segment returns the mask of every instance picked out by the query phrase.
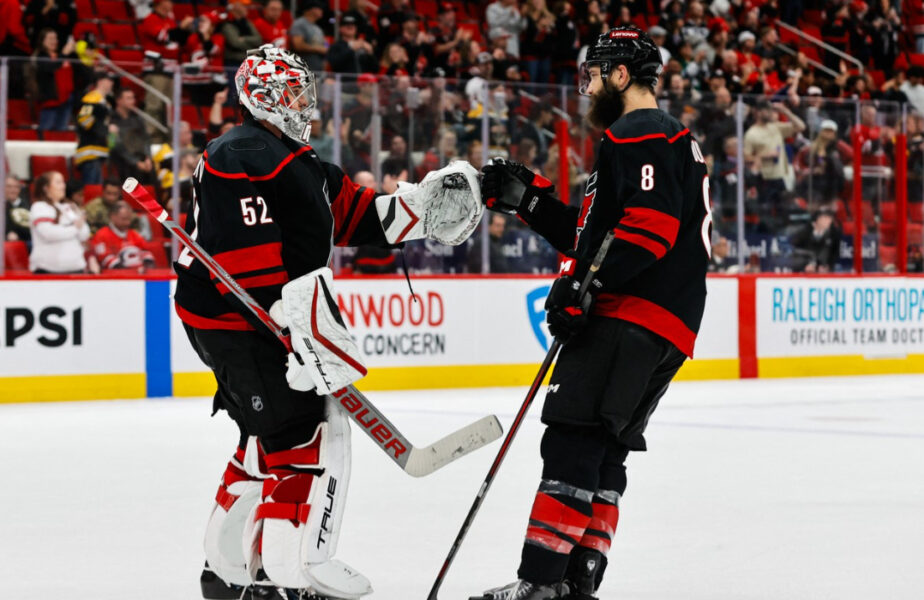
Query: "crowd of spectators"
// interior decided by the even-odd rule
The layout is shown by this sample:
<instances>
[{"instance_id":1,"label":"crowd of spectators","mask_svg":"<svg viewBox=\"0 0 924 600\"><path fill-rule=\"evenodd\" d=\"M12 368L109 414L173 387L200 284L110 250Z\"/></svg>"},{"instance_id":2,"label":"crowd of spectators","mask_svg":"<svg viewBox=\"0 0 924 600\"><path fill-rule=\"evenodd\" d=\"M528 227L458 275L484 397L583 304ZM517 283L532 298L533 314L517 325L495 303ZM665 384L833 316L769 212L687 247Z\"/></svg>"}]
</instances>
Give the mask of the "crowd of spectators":
<instances>
[{"instance_id":1,"label":"crowd of spectators","mask_svg":"<svg viewBox=\"0 0 924 600\"><path fill-rule=\"evenodd\" d=\"M236 0L224 5L197 4L192 16L169 0L132 1L141 64L125 65L161 94L147 93L104 70L92 55L107 50L105 41L74 30L81 18L69 0L33 0L24 8L15 0L0 0L0 54L35 57L24 62L22 85L11 85L11 95L32 101L40 130L76 129L78 141L73 178L89 185L132 176L160 191L160 199L169 206L173 152L180 152L180 206L189 207L191 174L206 142L235 123L233 72L248 49L265 42L294 50L318 74L320 104L312 123L312 144L324 160L338 159L350 175L384 191L402 176L412 181L458 157L480 166L485 157L503 155L524 163L553 180L572 202L579 202L599 134L575 117L568 121L567 181L561 181L558 123L587 109L572 90L585 47L613 25L636 25L650 32L666 63L659 91L660 105L694 131L708 164L715 220L716 269L725 270L745 251L749 268L837 270L841 239L822 257L806 260L807 239L848 233L845 220L862 221L867 215L852 215L850 178L863 170L863 197L874 216L859 226L875 234L882 205L895 199L888 168L895 155L895 137L902 127L900 102L924 116L924 50L924 40L910 24L924 18L921 2L822 0L636 0L448 2L429 0L351 0L341 13L320 0L302 0L293 16L281 0ZM554 257L517 222L500 217L487 227L490 271L546 271L554 269ZM482 271L481 234L462 251L410 246L406 253L413 270ZM168 122L163 97L172 95L173 73L182 67L184 102L196 107L203 122L182 122L180 148L172 149L169 129L151 124ZM918 203L924 196L924 133L919 116L908 117L909 199ZM344 255L345 265L359 272L390 272L396 269L395 256L364 249ZM768 261L770 250L737 249L738 183L743 175L748 245L773 247L786 260ZM25 241L21 205L11 205L7 182L7 233ZM793 30L807 31L844 55L801 40ZM743 137L738 139L737 99L745 101ZM861 156L854 156L854 132L860 136ZM555 84L570 86L564 99ZM94 228L103 226L97 209Z\"/></svg>"}]
</instances>

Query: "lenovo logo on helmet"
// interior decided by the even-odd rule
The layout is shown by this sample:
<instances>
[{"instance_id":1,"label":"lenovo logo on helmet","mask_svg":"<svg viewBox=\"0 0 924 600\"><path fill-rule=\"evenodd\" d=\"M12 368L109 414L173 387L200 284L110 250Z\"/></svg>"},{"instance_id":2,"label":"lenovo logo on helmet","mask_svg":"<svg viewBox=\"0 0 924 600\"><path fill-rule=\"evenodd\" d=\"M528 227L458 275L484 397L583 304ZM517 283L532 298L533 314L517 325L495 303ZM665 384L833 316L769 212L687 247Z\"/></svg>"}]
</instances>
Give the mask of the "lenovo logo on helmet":
<instances>
[{"instance_id":1,"label":"lenovo logo on helmet","mask_svg":"<svg viewBox=\"0 0 924 600\"><path fill-rule=\"evenodd\" d=\"M614 30L609 32L609 37L612 39L638 39L639 37L638 32L632 31L626 31Z\"/></svg>"}]
</instances>

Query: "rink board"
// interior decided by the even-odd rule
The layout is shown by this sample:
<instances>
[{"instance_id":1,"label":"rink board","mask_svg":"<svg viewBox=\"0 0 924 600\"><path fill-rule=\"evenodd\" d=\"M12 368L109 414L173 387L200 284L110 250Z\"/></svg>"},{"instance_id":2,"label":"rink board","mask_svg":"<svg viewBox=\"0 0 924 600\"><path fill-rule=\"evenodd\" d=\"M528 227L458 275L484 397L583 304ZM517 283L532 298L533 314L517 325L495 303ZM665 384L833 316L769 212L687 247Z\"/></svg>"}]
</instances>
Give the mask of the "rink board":
<instances>
[{"instance_id":1,"label":"rink board","mask_svg":"<svg viewBox=\"0 0 924 600\"><path fill-rule=\"evenodd\" d=\"M211 395L215 388L214 378L193 352L172 307L173 280L80 279L0 280L0 323L4 327L0 344L0 402ZM742 275L709 277L706 309L693 360L685 363L677 379L712 379L924 372L924 277L786 277ZM530 383L550 343L542 309L551 278L490 276L415 277L413 298L403 277L338 278L335 291L344 317L365 356L370 373L357 387L367 390L510 386Z\"/></svg>"}]
</instances>

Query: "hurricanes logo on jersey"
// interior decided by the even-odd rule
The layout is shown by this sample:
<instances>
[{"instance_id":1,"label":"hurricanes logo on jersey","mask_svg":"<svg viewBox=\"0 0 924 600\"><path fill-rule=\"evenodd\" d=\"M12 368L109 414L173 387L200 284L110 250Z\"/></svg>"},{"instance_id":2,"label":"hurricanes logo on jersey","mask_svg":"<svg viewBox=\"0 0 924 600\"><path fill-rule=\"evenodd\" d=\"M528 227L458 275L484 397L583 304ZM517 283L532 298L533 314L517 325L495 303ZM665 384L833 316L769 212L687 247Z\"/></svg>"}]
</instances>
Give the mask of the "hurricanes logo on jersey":
<instances>
[{"instance_id":1,"label":"hurricanes logo on jersey","mask_svg":"<svg viewBox=\"0 0 924 600\"><path fill-rule=\"evenodd\" d=\"M591 210L596 196L597 171L594 171L588 179L585 189L585 193L582 204L582 208L578 219L577 224L574 248L577 249L579 239Z\"/></svg>"}]
</instances>

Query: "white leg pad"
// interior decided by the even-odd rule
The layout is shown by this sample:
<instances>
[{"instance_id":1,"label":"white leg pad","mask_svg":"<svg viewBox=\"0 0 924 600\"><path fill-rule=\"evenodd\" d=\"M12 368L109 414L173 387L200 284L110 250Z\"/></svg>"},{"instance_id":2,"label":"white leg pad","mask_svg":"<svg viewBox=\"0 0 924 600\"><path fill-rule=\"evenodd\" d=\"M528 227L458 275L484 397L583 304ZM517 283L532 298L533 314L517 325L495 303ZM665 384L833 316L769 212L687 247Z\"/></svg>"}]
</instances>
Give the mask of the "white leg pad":
<instances>
[{"instance_id":1,"label":"white leg pad","mask_svg":"<svg viewBox=\"0 0 924 600\"><path fill-rule=\"evenodd\" d=\"M318 468L325 469L321 476L312 476L307 497L299 502L308 505L306 518L271 518L257 519L258 509L251 511L253 518L245 544L252 556L254 545L262 539L262 566L269 578L279 586L292 589L311 589L333 598L352 600L372 591L366 578L340 561L330 560L336 551L346 499L350 474L350 421L327 399L327 421L320 425L316 435L320 435ZM274 503L273 491L263 500L264 506ZM277 489L283 488L291 479L284 476ZM292 493L290 488L284 493L288 496ZM282 502L292 502L288 497Z\"/></svg>"},{"instance_id":2,"label":"white leg pad","mask_svg":"<svg viewBox=\"0 0 924 600\"><path fill-rule=\"evenodd\" d=\"M228 492L239 496L228 510L216 503L214 507L207 526L204 547L209 566L225 583L248 585L253 581L247 566L241 544L241 540L252 509L260 502L262 483L251 481L241 481L228 486Z\"/></svg>"}]
</instances>

